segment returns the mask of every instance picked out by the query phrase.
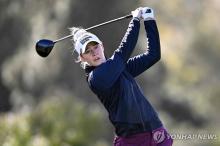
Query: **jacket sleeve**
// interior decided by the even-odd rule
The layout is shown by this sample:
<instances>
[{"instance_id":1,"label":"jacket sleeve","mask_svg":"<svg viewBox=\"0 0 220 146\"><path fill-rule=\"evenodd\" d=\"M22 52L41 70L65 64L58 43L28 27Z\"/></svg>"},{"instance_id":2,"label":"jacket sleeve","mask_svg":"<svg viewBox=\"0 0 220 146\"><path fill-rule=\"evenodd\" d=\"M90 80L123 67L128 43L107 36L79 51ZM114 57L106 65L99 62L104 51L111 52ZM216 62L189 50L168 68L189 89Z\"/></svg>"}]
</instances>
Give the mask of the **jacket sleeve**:
<instances>
[{"instance_id":1,"label":"jacket sleeve","mask_svg":"<svg viewBox=\"0 0 220 146\"><path fill-rule=\"evenodd\" d=\"M149 68L153 65L158 61L159 61L161 57L160 44L159 34L155 20L149 20L144 22L146 33L147 39L145 40L148 40L148 48L146 48L146 52L142 54L136 56L132 58L131 58L127 61L126 68L130 74L134 77L138 76L140 74Z\"/></svg>"},{"instance_id":2,"label":"jacket sleeve","mask_svg":"<svg viewBox=\"0 0 220 146\"><path fill-rule=\"evenodd\" d=\"M124 36L117 50L115 50L111 58L108 59L108 60L97 67L89 74L88 81L91 87L101 90L105 90L109 88L113 85L125 68L126 67L126 63L128 59L133 51L137 42L138 36L139 34L140 24L139 20L133 18L129 24L127 31Z\"/></svg>"}]
</instances>

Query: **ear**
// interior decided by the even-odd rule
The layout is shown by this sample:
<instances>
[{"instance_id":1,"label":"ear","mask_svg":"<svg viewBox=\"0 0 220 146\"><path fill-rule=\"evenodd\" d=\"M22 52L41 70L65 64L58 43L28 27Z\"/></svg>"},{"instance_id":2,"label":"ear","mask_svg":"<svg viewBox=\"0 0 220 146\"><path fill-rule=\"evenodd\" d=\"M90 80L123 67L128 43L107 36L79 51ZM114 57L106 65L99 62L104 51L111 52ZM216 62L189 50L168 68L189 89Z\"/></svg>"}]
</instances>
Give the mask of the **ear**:
<instances>
[{"instance_id":1,"label":"ear","mask_svg":"<svg viewBox=\"0 0 220 146\"><path fill-rule=\"evenodd\" d=\"M86 62L85 57L84 59L83 55L81 55L79 56L81 61L84 62Z\"/></svg>"},{"instance_id":2,"label":"ear","mask_svg":"<svg viewBox=\"0 0 220 146\"><path fill-rule=\"evenodd\" d=\"M104 46L102 42L101 44L100 44L104 52Z\"/></svg>"}]
</instances>

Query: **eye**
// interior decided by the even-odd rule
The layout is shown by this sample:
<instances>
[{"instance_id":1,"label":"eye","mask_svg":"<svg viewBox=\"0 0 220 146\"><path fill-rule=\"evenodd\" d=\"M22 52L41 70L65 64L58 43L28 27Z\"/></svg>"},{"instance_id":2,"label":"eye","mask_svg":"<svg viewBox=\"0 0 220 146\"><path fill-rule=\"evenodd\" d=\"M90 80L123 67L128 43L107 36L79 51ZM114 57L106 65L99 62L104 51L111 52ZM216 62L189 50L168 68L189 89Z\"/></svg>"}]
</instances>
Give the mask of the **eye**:
<instances>
[{"instance_id":1,"label":"eye","mask_svg":"<svg viewBox=\"0 0 220 146\"><path fill-rule=\"evenodd\" d=\"M96 50L98 47L98 45L96 45L95 48Z\"/></svg>"},{"instance_id":2,"label":"eye","mask_svg":"<svg viewBox=\"0 0 220 146\"><path fill-rule=\"evenodd\" d=\"M92 51L88 49L84 52L84 54L88 54Z\"/></svg>"}]
</instances>

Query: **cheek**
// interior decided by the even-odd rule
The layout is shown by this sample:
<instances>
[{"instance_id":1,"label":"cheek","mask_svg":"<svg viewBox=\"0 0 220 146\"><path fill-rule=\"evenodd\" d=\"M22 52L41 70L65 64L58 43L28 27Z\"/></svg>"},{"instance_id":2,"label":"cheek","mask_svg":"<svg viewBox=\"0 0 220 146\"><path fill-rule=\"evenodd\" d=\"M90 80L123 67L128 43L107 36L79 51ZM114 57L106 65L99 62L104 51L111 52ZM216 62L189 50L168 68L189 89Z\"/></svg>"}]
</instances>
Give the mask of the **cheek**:
<instances>
[{"instance_id":1,"label":"cheek","mask_svg":"<svg viewBox=\"0 0 220 146\"><path fill-rule=\"evenodd\" d=\"M91 62L92 58L90 55L83 55L81 59L83 62Z\"/></svg>"},{"instance_id":2,"label":"cheek","mask_svg":"<svg viewBox=\"0 0 220 146\"><path fill-rule=\"evenodd\" d=\"M104 54L104 49L103 48L99 48L99 54Z\"/></svg>"}]
</instances>

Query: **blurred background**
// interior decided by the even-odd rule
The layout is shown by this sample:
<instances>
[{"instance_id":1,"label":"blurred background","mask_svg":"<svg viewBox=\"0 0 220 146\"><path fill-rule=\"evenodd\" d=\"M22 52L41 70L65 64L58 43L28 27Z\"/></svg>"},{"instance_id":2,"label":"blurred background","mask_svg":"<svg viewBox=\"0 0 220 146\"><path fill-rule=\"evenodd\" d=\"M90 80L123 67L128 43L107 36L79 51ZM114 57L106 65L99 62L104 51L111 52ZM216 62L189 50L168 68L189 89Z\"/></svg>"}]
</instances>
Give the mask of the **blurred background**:
<instances>
[{"instance_id":1,"label":"blurred background","mask_svg":"<svg viewBox=\"0 0 220 146\"><path fill-rule=\"evenodd\" d=\"M174 145L179 146L220 146L220 140L220 89L220 60L220 43L219 39L220 29L219 25L220 1L216 0L172 0L168 1L162 0L141 0L137 1L129 0L113 0L109 1L97 0L26 0L0 0L0 40L1 44L0 55L0 145L7 146L111 146L114 135L114 130L108 119L107 114L100 102L87 86L84 72L80 65L75 63L76 55L72 53L71 41L67 40L57 44L51 54L46 58L39 57L35 51L35 44L37 40L45 38L54 40L69 34L68 28L72 26L81 26L85 28L125 15L140 6L148 6L154 9L160 34L162 54L162 58L157 64L137 78L147 98L157 110L165 125L175 140ZM92 31L99 36L104 43L106 56L110 57L112 53L118 46L127 28L129 20L124 20L119 22L98 28ZM146 48L146 42L145 33L142 25L136 51L133 55L143 52ZM193 134L203 136L203 138L190 138ZM180 137L180 135L187 135L188 137Z\"/></svg>"}]
</instances>

